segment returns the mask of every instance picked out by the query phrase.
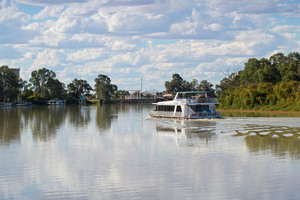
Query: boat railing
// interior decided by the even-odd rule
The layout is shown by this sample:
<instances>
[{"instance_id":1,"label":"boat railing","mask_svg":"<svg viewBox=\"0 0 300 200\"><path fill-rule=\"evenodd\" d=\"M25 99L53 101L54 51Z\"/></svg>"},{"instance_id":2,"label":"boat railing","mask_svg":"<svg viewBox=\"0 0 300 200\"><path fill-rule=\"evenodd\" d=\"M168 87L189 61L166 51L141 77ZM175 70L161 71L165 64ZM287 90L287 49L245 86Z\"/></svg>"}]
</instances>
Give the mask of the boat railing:
<instances>
[{"instance_id":1,"label":"boat railing","mask_svg":"<svg viewBox=\"0 0 300 200\"><path fill-rule=\"evenodd\" d=\"M175 101L178 101L184 103L209 103L218 104L218 102L216 98L176 98Z\"/></svg>"},{"instance_id":2,"label":"boat railing","mask_svg":"<svg viewBox=\"0 0 300 200\"><path fill-rule=\"evenodd\" d=\"M177 117L179 117L183 114L180 112L175 112L175 116L173 111L152 111L151 110L150 115L154 116L152 115L159 116L163 116L174 117L172 116Z\"/></svg>"},{"instance_id":3,"label":"boat railing","mask_svg":"<svg viewBox=\"0 0 300 200\"><path fill-rule=\"evenodd\" d=\"M222 116L220 112L217 111L212 113L212 112L203 111L201 112L197 112L197 116L210 116L221 117Z\"/></svg>"}]
</instances>

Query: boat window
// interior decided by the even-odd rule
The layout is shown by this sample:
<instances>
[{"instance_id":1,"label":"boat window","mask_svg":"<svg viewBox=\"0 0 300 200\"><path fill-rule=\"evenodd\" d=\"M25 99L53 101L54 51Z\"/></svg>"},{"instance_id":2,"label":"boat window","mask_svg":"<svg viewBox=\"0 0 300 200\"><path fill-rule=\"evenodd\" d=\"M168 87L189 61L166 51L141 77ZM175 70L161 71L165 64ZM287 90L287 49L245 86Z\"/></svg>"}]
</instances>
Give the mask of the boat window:
<instances>
[{"instance_id":1,"label":"boat window","mask_svg":"<svg viewBox=\"0 0 300 200\"><path fill-rule=\"evenodd\" d=\"M175 107L176 106L170 105L166 105L160 106L162 105L157 105L156 107L156 111L174 111Z\"/></svg>"},{"instance_id":2,"label":"boat window","mask_svg":"<svg viewBox=\"0 0 300 200\"><path fill-rule=\"evenodd\" d=\"M181 106L178 105L176 111L177 112L182 112Z\"/></svg>"},{"instance_id":3,"label":"boat window","mask_svg":"<svg viewBox=\"0 0 300 200\"><path fill-rule=\"evenodd\" d=\"M208 111L209 109L209 105L194 105L189 107L191 107L191 109L192 109L196 112L201 112L205 110Z\"/></svg>"}]
</instances>

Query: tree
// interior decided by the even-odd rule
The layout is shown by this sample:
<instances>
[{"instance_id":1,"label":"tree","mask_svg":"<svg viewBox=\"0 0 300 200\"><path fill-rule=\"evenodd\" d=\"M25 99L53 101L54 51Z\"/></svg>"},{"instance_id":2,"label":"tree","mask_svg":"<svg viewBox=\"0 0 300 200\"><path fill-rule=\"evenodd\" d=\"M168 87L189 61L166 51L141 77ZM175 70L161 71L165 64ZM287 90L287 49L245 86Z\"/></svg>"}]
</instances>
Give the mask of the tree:
<instances>
[{"instance_id":1,"label":"tree","mask_svg":"<svg viewBox=\"0 0 300 200\"><path fill-rule=\"evenodd\" d=\"M109 77L105 75L101 74L100 74L97 76L99 77L94 80L95 82L95 87L96 93L98 97L99 98L104 100L104 102L109 102L111 98L114 94L117 89L117 86L113 84L111 84L111 81Z\"/></svg>"},{"instance_id":2,"label":"tree","mask_svg":"<svg viewBox=\"0 0 300 200\"><path fill-rule=\"evenodd\" d=\"M197 91L207 91L209 96L211 97L215 97L215 90L213 88L213 84L210 84L212 83L207 81L207 80L202 80L198 86L197 89Z\"/></svg>"},{"instance_id":3,"label":"tree","mask_svg":"<svg viewBox=\"0 0 300 200\"><path fill-rule=\"evenodd\" d=\"M35 94L45 99L49 98L50 97L49 90L49 84L56 76L55 72L52 71L45 68L43 68L41 69L32 71L30 80L29 80L32 84L32 88Z\"/></svg>"},{"instance_id":4,"label":"tree","mask_svg":"<svg viewBox=\"0 0 300 200\"><path fill-rule=\"evenodd\" d=\"M23 81L22 84L21 99L23 101L28 101L28 98L33 95L33 90L31 88L31 84L26 81Z\"/></svg>"},{"instance_id":5,"label":"tree","mask_svg":"<svg viewBox=\"0 0 300 200\"><path fill-rule=\"evenodd\" d=\"M50 98L64 98L65 94L65 85L62 83L57 79L51 79L49 80L47 85L48 85L49 94Z\"/></svg>"},{"instance_id":6,"label":"tree","mask_svg":"<svg viewBox=\"0 0 300 200\"><path fill-rule=\"evenodd\" d=\"M218 98L221 108L240 109L256 109L279 110L300 110L299 102L300 98L300 56L298 52L294 52L285 56L281 53L273 54L268 60L264 58L258 60L254 58L250 59L245 64L245 68L237 74L232 74L221 81L220 85L217 85L218 94Z\"/></svg>"},{"instance_id":7,"label":"tree","mask_svg":"<svg viewBox=\"0 0 300 200\"><path fill-rule=\"evenodd\" d=\"M115 93L114 98L124 99L125 96L130 95L129 91L123 90L117 90Z\"/></svg>"},{"instance_id":8,"label":"tree","mask_svg":"<svg viewBox=\"0 0 300 200\"><path fill-rule=\"evenodd\" d=\"M9 66L3 66L1 67L0 68L0 101L7 102L16 101L21 87L21 79L17 79L19 78L13 73L14 72L7 67Z\"/></svg>"},{"instance_id":9,"label":"tree","mask_svg":"<svg viewBox=\"0 0 300 200\"><path fill-rule=\"evenodd\" d=\"M172 79L169 83L169 81L166 81L165 84L166 92L174 94L174 93L184 91L190 91L191 89L190 83L184 80L183 79L179 74L176 73L172 75Z\"/></svg>"},{"instance_id":10,"label":"tree","mask_svg":"<svg viewBox=\"0 0 300 200\"><path fill-rule=\"evenodd\" d=\"M250 58L246 64L245 62L245 67L241 74L241 83L245 85L245 86L249 84L257 84L259 79L258 78L258 73L257 73L259 69L263 68L263 63L264 65L265 60L260 61L255 58Z\"/></svg>"},{"instance_id":11,"label":"tree","mask_svg":"<svg viewBox=\"0 0 300 200\"><path fill-rule=\"evenodd\" d=\"M86 80L79 79L74 79L71 83L67 85L68 90L69 94L72 97L76 99L80 98L82 95L87 94L88 94L93 90Z\"/></svg>"}]
</instances>

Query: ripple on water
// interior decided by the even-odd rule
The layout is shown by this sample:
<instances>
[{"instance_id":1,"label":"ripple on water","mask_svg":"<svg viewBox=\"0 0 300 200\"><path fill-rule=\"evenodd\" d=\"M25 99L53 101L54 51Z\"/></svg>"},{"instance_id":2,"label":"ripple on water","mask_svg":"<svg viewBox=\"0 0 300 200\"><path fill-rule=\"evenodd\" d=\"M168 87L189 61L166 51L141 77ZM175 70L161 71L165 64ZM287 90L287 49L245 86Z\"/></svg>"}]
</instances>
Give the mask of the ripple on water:
<instances>
[{"instance_id":1,"label":"ripple on water","mask_svg":"<svg viewBox=\"0 0 300 200\"><path fill-rule=\"evenodd\" d=\"M292 137L294 135L291 133L285 133L287 134L282 134L283 136L288 137Z\"/></svg>"},{"instance_id":2,"label":"ripple on water","mask_svg":"<svg viewBox=\"0 0 300 200\"><path fill-rule=\"evenodd\" d=\"M259 135L267 135L271 133L267 131L266 131L264 132L259 132Z\"/></svg>"}]
</instances>

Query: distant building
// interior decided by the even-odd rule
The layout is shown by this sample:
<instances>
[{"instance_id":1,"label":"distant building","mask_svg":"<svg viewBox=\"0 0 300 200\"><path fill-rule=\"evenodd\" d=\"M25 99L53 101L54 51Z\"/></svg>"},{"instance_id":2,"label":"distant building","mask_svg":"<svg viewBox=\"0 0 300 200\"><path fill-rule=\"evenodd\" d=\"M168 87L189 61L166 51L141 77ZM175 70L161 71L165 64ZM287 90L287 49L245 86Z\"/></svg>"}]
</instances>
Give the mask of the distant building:
<instances>
[{"instance_id":1,"label":"distant building","mask_svg":"<svg viewBox=\"0 0 300 200\"><path fill-rule=\"evenodd\" d=\"M163 97L166 99L173 99L173 95L169 93L163 93Z\"/></svg>"},{"instance_id":2,"label":"distant building","mask_svg":"<svg viewBox=\"0 0 300 200\"><path fill-rule=\"evenodd\" d=\"M13 71L13 73L18 77L16 78L20 78L20 68L8 68Z\"/></svg>"},{"instance_id":3,"label":"distant building","mask_svg":"<svg viewBox=\"0 0 300 200\"><path fill-rule=\"evenodd\" d=\"M163 92L160 92L156 90L150 90L145 92L144 91L144 96L149 96L149 95L156 98L159 97L163 98L161 97L163 97Z\"/></svg>"},{"instance_id":4,"label":"distant building","mask_svg":"<svg viewBox=\"0 0 300 200\"><path fill-rule=\"evenodd\" d=\"M79 104L83 104L86 103L89 98L90 98L91 94L85 94L79 98L78 102Z\"/></svg>"}]
</instances>

